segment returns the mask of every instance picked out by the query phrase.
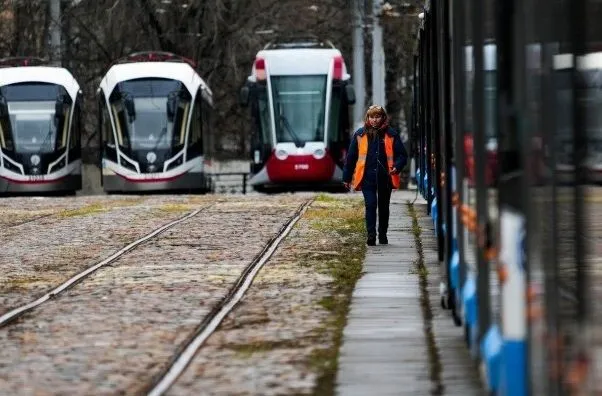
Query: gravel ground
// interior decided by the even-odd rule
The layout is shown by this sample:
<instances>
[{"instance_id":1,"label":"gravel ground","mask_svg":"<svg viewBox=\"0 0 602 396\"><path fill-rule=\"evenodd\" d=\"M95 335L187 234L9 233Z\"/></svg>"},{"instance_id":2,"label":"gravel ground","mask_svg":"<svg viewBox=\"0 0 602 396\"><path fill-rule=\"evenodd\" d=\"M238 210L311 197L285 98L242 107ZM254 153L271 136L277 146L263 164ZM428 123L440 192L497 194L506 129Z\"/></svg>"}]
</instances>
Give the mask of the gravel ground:
<instances>
[{"instance_id":1,"label":"gravel ground","mask_svg":"<svg viewBox=\"0 0 602 396\"><path fill-rule=\"evenodd\" d=\"M337 201L319 201L315 202L260 273L246 297L232 314L228 316L218 331L208 339L206 346L201 349L192 363L168 393L172 395L280 395L323 394L321 390L315 390L321 375L336 368L330 361L324 359L324 352L336 347L335 340L337 329L336 318L324 302L336 294L335 278L326 269L325 263L341 263L346 259L344 249L349 249L355 262L363 261L364 235L352 232L347 235L335 232L335 228L324 222L323 215L328 215L331 222L338 223L351 219L363 219L363 201L356 199L345 199Z\"/></svg>"},{"instance_id":2,"label":"gravel ground","mask_svg":"<svg viewBox=\"0 0 602 396\"><path fill-rule=\"evenodd\" d=\"M0 261L2 268L0 275L0 315L11 308L38 297L80 271L109 256L128 244L166 223L175 220L195 208L211 205L209 199L187 206L160 199L152 202L139 198L102 200L82 199L67 201L24 200L23 205L13 202L14 211L29 210L35 214L48 209L53 211L51 216L41 218L4 230L0 238L2 245L0 252ZM1 209L8 212L12 210L5 207Z\"/></svg>"},{"instance_id":3,"label":"gravel ground","mask_svg":"<svg viewBox=\"0 0 602 396\"><path fill-rule=\"evenodd\" d=\"M77 198L77 205L66 199L63 207L54 201L59 214L66 209L94 207L67 215L57 214L12 228L13 233L2 237L6 247L0 254L3 269L0 307L8 307L27 300L161 225L181 216L197 207L213 204L199 214L140 246L109 266L101 269L61 297L40 307L0 332L0 394L22 395L87 394L140 394L152 376L158 373L211 307L225 295L242 270L309 196L305 195L285 195L274 197L145 197L115 204L116 200ZM320 209L358 217L357 199L340 203L323 200L315 203L260 274L250 293L198 355L171 392L175 394L273 394L312 393L325 367L312 362L318 352L334 346L333 314L322 302L334 292L333 279L325 270L312 264L311 251L336 259L345 237L335 238L328 231L316 226L311 211ZM29 200L30 210L42 210Z\"/></svg>"}]
</instances>

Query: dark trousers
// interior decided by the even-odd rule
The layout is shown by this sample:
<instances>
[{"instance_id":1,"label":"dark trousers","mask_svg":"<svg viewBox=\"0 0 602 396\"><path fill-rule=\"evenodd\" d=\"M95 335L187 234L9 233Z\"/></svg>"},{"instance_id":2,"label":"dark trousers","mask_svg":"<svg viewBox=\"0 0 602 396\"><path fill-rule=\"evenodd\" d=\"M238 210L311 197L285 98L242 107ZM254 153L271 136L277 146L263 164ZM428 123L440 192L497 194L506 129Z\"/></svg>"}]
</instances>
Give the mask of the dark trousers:
<instances>
[{"instance_id":1,"label":"dark trousers","mask_svg":"<svg viewBox=\"0 0 602 396\"><path fill-rule=\"evenodd\" d=\"M379 183L379 186L373 185L362 186L362 192L364 197L365 207L365 217L367 233L369 238L376 237L377 207L378 209L378 224L379 222L378 232L381 237L386 236L388 228L390 199L392 190L391 185L387 183Z\"/></svg>"}]
</instances>

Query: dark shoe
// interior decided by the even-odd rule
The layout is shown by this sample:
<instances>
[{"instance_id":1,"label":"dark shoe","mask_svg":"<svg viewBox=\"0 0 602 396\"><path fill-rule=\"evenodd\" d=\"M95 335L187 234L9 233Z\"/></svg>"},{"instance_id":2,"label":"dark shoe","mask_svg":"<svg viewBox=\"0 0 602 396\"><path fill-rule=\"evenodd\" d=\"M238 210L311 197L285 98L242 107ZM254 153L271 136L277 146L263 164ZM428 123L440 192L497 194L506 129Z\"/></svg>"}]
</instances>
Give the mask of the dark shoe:
<instances>
[{"instance_id":1,"label":"dark shoe","mask_svg":"<svg viewBox=\"0 0 602 396\"><path fill-rule=\"evenodd\" d=\"M376 244L376 237L368 237L367 241L367 245L370 246L375 246Z\"/></svg>"},{"instance_id":2,"label":"dark shoe","mask_svg":"<svg viewBox=\"0 0 602 396\"><path fill-rule=\"evenodd\" d=\"M388 240L386 236L379 236L379 244L383 245L387 245L388 244Z\"/></svg>"}]
</instances>

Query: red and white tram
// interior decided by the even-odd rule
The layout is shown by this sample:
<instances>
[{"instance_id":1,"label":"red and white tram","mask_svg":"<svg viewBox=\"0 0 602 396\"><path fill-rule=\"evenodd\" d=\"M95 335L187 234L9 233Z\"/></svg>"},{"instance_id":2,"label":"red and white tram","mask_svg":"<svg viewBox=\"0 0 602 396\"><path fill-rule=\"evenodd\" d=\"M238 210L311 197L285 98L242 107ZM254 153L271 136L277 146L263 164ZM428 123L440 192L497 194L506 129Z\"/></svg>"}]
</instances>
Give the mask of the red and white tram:
<instances>
[{"instance_id":1,"label":"red and white tram","mask_svg":"<svg viewBox=\"0 0 602 396\"><path fill-rule=\"evenodd\" d=\"M355 104L355 95L345 63L340 51L327 41L311 38L303 38L295 40L274 41L257 53L251 73L241 91L241 105L250 107L253 120L251 144L251 175L250 183L256 190L263 191L271 189L327 189L331 187L340 188L342 180L342 168L350 138L350 118L349 105Z\"/></svg>"}]
</instances>

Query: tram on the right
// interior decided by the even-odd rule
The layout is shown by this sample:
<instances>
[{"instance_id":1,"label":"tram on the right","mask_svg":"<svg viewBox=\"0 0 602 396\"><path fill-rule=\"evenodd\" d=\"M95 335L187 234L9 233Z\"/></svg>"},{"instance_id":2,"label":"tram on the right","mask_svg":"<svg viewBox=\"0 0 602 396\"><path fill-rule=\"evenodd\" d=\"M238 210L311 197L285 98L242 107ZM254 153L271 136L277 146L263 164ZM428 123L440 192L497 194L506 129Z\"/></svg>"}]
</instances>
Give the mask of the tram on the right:
<instances>
[{"instance_id":1,"label":"tram on the right","mask_svg":"<svg viewBox=\"0 0 602 396\"><path fill-rule=\"evenodd\" d=\"M416 164L416 183L434 223L439 263L444 274L440 284L442 308L449 309L453 323L464 328L466 344L479 367L490 394L509 396L536 395L602 395L602 219L602 128L602 2L595 0L432 0L424 3L414 58L411 152Z\"/></svg>"}]
</instances>

